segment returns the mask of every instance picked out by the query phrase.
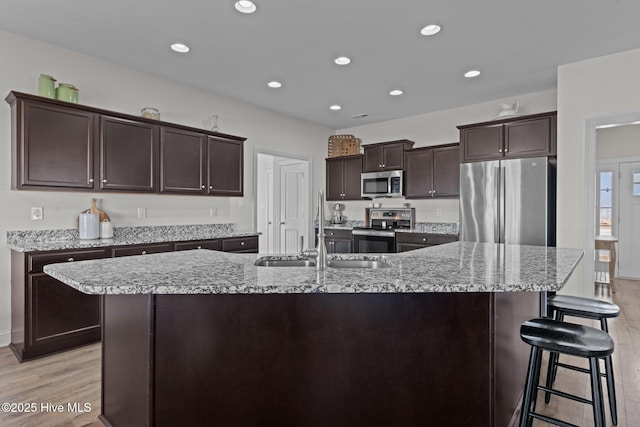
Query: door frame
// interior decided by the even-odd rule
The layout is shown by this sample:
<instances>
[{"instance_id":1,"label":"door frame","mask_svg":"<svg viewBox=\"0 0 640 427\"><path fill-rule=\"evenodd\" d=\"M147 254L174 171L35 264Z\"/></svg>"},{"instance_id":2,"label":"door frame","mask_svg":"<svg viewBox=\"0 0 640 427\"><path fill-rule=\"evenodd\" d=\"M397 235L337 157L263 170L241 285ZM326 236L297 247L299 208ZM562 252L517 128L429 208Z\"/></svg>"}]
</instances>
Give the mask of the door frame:
<instances>
[{"instance_id":1,"label":"door frame","mask_svg":"<svg viewBox=\"0 0 640 427\"><path fill-rule=\"evenodd\" d=\"M596 155L597 127L605 125L619 125L635 123L640 124L640 112L626 112L587 119L585 123L585 154L584 181L586 184L585 202L582 210L587 214L583 226L583 249L584 253L582 294L586 297L593 297L594 293L594 267L595 215L594 211L595 201L595 191Z\"/></svg>"},{"instance_id":2,"label":"door frame","mask_svg":"<svg viewBox=\"0 0 640 427\"><path fill-rule=\"evenodd\" d=\"M258 209L257 196L259 175L258 166L258 156L261 154L280 158L284 158L299 161L306 162L307 168L307 186L308 194L313 194L313 165L312 158L309 156L287 153L267 148L255 146L253 156L254 171L253 178L253 186L256 199L256 203L254 203L254 209L253 222L254 230L258 230ZM305 207L308 213L307 218L308 223L303 232L305 247L310 247L310 236L313 236L313 223L311 214L312 210L313 197L307 197L306 206ZM280 189L278 185L274 190L280 193Z\"/></svg>"}]
</instances>

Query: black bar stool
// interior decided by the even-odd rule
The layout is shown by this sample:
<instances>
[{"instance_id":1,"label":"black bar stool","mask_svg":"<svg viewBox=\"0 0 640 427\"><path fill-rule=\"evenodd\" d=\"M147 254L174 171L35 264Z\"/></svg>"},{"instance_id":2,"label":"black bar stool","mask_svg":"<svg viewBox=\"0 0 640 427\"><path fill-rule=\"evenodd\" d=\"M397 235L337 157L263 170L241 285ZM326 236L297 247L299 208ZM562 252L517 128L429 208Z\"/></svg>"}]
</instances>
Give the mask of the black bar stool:
<instances>
[{"instance_id":1,"label":"black bar stool","mask_svg":"<svg viewBox=\"0 0 640 427\"><path fill-rule=\"evenodd\" d=\"M607 318L619 317L620 309L616 304L594 299L562 295L554 295L547 298L548 315L553 316L555 320L563 321L565 315L590 319L599 320L601 329L608 333L608 329ZM612 421L613 425L617 425L617 406L612 359L611 355L604 357L605 369L601 375L606 378L609 403ZM550 389L555 381L558 366L581 372L589 372L586 369L559 362L559 353L551 353L549 360L546 385ZM549 404L550 398L550 393L545 393L545 402Z\"/></svg>"},{"instance_id":2,"label":"black bar stool","mask_svg":"<svg viewBox=\"0 0 640 427\"><path fill-rule=\"evenodd\" d=\"M540 390L593 406L595 427L605 427L604 407L600 377L599 358L605 357L613 353L614 345L612 338L605 331L586 326L563 322L547 318L539 318L526 321L521 325L520 334L523 341L532 346L531 350L520 420L520 427L531 427L534 418L553 424L566 427L578 427L564 421L546 416L535 412L537 393ZM587 399L539 385L540 369L543 351L552 352L586 358L589 360L589 367L592 401Z\"/></svg>"}]
</instances>

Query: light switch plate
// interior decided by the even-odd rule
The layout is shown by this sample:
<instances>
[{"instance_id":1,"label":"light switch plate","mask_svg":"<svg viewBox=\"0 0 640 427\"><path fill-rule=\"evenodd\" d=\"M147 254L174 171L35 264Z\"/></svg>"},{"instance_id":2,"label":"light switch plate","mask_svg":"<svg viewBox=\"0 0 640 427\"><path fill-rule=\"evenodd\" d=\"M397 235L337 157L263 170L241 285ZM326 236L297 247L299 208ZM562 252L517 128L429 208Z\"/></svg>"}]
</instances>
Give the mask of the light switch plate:
<instances>
[{"instance_id":1,"label":"light switch plate","mask_svg":"<svg viewBox=\"0 0 640 427\"><path fill-rule=\"evenodd\" d=\"M210 208L209 213L210 213L210 217L216 217L217 215L217 208Z\"/></svg>"},{"instance_id":2,"label":"light switch plate","mask_svg":"<svg viewBox=\"0 0 640 427\"><path fill-rule=\"evenodd\" d=\"M142 207L137 209L138 219L145 219L147 216L146 208L144 207Z\"/></svg>"},{"instance_id":3,"label":"light switch plate","mask_svg":"<svg viewBox=\"0 0 640 427\"><path fill-rule=\"evenodd\" d=\"M31 220L34 221L42 221L43 219L43 207L31 207Z\"/></svg>"}]
</instances>

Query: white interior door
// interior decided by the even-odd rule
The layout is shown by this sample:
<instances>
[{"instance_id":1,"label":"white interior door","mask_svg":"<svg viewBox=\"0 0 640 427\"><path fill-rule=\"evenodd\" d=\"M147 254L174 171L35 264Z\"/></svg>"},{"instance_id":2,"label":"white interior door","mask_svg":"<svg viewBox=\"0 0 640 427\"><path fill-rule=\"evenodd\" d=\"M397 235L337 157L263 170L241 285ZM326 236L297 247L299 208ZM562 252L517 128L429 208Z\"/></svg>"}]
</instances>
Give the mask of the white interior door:
<instances>
[{"instance_id":1,"label":"white interior door","mask_svg":"<svg viewBox=\"0 0 640 427\"><path fill-rule=\"evenodd\" d=\"M620 175L619 173L620 184L619 189L620 207L618 227L618 249L617 253L618 267L618 276L625 278L640 280L640 264L637 259L640 254L640 162L624 162L620 164Z\"/></svg>"},{"instance_id":2,"label":"white interior door","mask_svg":"<svg viewBox=\"0 0 640 427\"><path fill-rule=\"evenodd\" d=\"M304 235L304 230L307 224L306 217L306 209L303 208L307 205L306 197L307 193L305 183L305 165L299 163L295 164L285 164L280 167L280 218L280 253L291 254L295 254L299 252L300 248L300 236Z\"/></svg>"}]
</instances>

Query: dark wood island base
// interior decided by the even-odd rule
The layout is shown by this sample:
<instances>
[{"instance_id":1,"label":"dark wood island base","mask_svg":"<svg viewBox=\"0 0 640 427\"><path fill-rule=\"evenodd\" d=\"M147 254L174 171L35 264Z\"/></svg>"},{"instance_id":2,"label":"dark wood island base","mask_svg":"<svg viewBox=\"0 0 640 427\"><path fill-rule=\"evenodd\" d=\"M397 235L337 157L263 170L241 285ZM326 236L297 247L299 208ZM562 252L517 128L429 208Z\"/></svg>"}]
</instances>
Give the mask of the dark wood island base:
<instances>
[{"instance_id":1,"label":"dark wood island base","mask_svg":"<svg viewBox=\"0 0 640 427\"><path fill-rule=\"evenodd\" d=\"M507 426L517 412L526 374L528 347L519 339L519 324L539 314L539 292L477 293L306 294L160 295L104 295L103 328L102 422L113 427L196 425L235 427L277 426L281 427L434 426Z\"/></svg>"}]
</instances>

